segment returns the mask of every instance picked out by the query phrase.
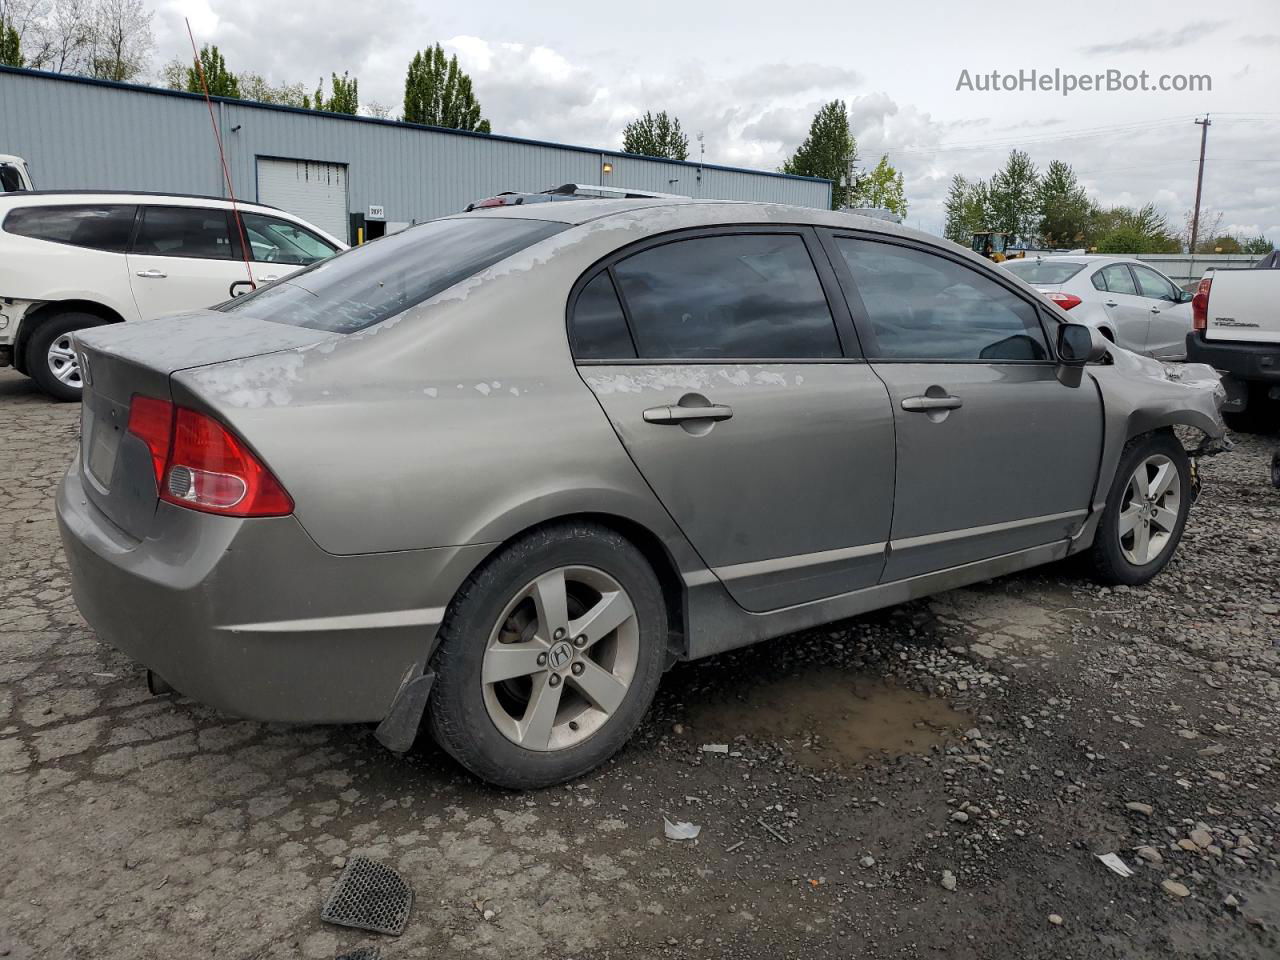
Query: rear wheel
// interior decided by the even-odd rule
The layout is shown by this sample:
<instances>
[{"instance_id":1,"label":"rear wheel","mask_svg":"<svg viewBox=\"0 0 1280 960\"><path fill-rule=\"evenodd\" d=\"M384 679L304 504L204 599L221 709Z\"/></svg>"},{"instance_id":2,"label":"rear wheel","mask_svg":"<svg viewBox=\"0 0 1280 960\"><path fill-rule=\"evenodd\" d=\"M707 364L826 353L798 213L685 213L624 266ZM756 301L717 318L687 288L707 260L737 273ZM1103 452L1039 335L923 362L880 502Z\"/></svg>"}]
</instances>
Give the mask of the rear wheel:
<instances>
[{"instance_id":1,"label":"rear wheel","mask_svg":"<svg viewBox=\"0 0 1280 960\"><path fill-rule=\"evenodd\" d=\"M96 315L82 312L69 311L49 316L41 321L28 341L26 351L26 372L43 391L59 401L74 401L81 399L83 383L79 362L72 346L72 332L103 323Z\"/></svg>"},{"instance_id":2,"label":"rear wheel","mask_svg":"<svg viewBox=\"0 0 1280 960\"><path fill-rule=\"evenodd\" d=\"M644 558L629 541L607 528L586 524L546 527L510 545L468 580L451 607L433 663L437 678L429 704L430 728L439 744L472 773L493 784L515 788L544 787L577 777L610 758L634 732L652 700L664 666L667 637L666 611L658 581Z\"/></svg>"},{"instance_id":3,"label":"rear wheel","mask_svg":"<svg viewBox=\"0 0 1280 960\"><path fill-rule=\"evenodd\" d=\"M1192 482L1189 459L1176 438L1167 433L1154 433L1135 438L1124 448L1092 548L1091 556L1097 578L1105 583L1135 585L1147 582L1162 570L1170 560L1182 535L1192 498Z\"/></svg>"}]
</instances>

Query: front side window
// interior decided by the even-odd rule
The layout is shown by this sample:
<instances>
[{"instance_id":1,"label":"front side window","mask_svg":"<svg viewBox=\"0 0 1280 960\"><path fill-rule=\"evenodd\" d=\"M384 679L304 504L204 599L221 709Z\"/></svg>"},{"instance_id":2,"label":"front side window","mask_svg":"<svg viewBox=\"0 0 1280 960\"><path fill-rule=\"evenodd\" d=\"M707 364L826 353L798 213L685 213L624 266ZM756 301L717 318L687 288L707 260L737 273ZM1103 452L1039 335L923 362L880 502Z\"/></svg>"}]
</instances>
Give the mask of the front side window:
<instances>
[{"instance_id":1,"label":"front side window","mask_svg":"<svg viewBox=\"0 0 1280 960\"><path fill-rule=\"evenodd\" d=\"M1176 289L1172 282L1168 280L1155 271L1145 266L1133 265L1131 268L1138 281L1141 296L1151 299L1157 299L1170 302L1177 302Z\"/></svg>"},{"instance_id":2,"label":"front side window","mask_svg":"<svg viewBox=\"0 0 1280 960\"><path fill-rule=\"evenodd\" d=\"M841 237L834 241L849 268L867 314L875 344L863 346L870 358L898 360L973 361L1046 360L1051 356L1034 307L980 272L933 253L888 243Z\"/></svg>"},{"instance_id":3,"label":"front side window","mask_svg":"<svg viewBox=\"0 0 1280 960\"><path fill-rule=\"evenodd\" d=\"M233 259L227 212L221 209L144 206L140 228L132 252L139 254L170 257L222 260Z\"/></svg>"},{"instance_id":4,"label":"front side window","mask_svg":"<svg viewBox=\"0 0 1280 960\"><path fill-rule=\"evenodd\" d=\"M133 227L136 209L133 205L94 205L37 206L12 209L4 219L3 230L16 235L102 251L122 253L126 250Z\"/></svg>"},{"instance_id":5,"label":"front side window","mask_svg":"<svg viewBox=\"0 0 1280 960\"><path fill-rule=\"evenodd\" d=\"M1103 268L1100 272L1107 291L1114 293L1130 295L1137 295L1137 289L1128 268L1125 264L1114 264Z\"/></svg>"},{"instance_id":6,"label":"front side window","mask_svg":"<svg viewBox=\"0 0 1280 960\"><path fill-rule=\"evenodd\" d=\"M0 192L18 192L26 189L23 179L17 167L9 163L0 163Z\"/></svg>"},{"instance_id":7,"label":"front side window","mask_svg":"<svg viewBox=\"0 0 1280 960\"><path fill-rule=\"evenodd\" d=\"M705 236L679 240L646 249L617 263L613 271L630 316L637 355L643 359L728 359L834 358L841 356L841 348L825 294L802 236L764 233Z\"/></svg>"},{"instance_id":8,"label":"front side window","mask_svg":"<svg viewBox=\"0 0 1280 960\"><path fill-rule=\"evenodd\" d=\"M339 333L351 333L388 319L506 258L565 229L565 224L536 220L479 216L430 221L343 252L223 305L218 309L264 320Z\"/></svg>"},{"instance_id":9,"label":"front side window","mask_svg":"<svg viewBox=\"0 0 1280 960\"><path fill-rule=\"evenodd\" d=\"M273 217L252 213L242 213L241 217L252 261L306 266L331 256L335 251L334 247L309 231L294 223Z\"/></svg>"}]
</instances>

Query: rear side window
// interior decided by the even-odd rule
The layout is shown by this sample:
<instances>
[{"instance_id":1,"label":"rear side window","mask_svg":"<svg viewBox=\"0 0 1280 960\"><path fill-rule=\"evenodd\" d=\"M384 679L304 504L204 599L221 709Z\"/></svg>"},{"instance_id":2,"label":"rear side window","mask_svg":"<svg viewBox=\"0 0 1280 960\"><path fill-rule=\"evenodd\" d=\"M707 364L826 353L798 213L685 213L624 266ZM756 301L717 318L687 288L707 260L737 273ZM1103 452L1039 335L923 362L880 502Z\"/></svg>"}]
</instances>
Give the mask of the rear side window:
<instances>
[{"instance_id":1,"label":"rear side window","mask_svg":"<svg viewBox=\"0 0 1280 960\"><path fill-rule=\"evenodd\" d=\"M1014 360L1039 361L1049 358L1048 347L1034 307L979 271L932 253L894 244L840 237L835 244L848 265L875 338L867 357L897 360L989 362Z\"/></svg>"},{"instance_id":2,"label":"rear side window","mask_svg":"<svg viewBox=\"0 0 1280 960\"><path fill-rule=\"evenodd\" d=\"M342 333L354 332L390 318L498 262L566 228L564 224L537 220L478 217L434 220L351 249L219 307L223 311L291 325Z\"/></svg>"},{"instance_id":3,"label":"rear side window","mask_svg":"<svg viewBox=\"0 0 1280 960\"><path fill-rule=\"evenodd\" d=\"M1097 271L1092 275L1091 280L1093 286L1100 291L1106 291L1107 287L1102 271Z\"/></svg>"},{"instance_id":4,"label":"rear side window","mask_svg":"<svg viewBox=\"0 0 1280 960\"><path fill-rule=\"evenodd\" d=\"M574 356L580 360L631 359L636 357L636 351L631 339L624 313L608 270L598 274L582 289L575 304L571 328L571 338Z\"/></svg>"},{"instance_id":5,"label":"rear side window","mask_svg":"<svg viewBox=\"0 0 1280 960\"><path fill-rule=\"evenodd\" d=\"M125 252L134 223L136 208L131 205L98 205L37 206L12 209L4 220L3 229L11 234L108 252Z\"/></svg>"},{"instance_id":6,"label":"rear side window","mask_svg":"<svg viewBox=\"0 0 1280 960\"><path fill-rule=\"evenodd\" d=\"M842 353L829 306L803 238L792 234L736 234L690 238L650 248L617 263L613 271L628 309L638 357L643 359L768 358L836 358Z\"/></svg>"},{"instance_id":7,"label":"rear side window","mask_svg":"<svg viewBox=\"0 0 1280 960\"><path fill-rule=\"evenodd\" d=\"M1100 272L1107 291L1115 293L1131 295L1137 295L1137 289L1127 266L1123 264L1114 264L1103 268Z\"/></svg>"},{"instance_id":8,"label":"rear side window","mask_svg":"<svg viewBox=\"0 0 1280 960\"><path fill-rule=\"evenodd\" d=\"M133 249L134 253L146 255L219 260L233 259L227 211L214 209L144 206L140 228Z\"/></svg>"}]
</instances>

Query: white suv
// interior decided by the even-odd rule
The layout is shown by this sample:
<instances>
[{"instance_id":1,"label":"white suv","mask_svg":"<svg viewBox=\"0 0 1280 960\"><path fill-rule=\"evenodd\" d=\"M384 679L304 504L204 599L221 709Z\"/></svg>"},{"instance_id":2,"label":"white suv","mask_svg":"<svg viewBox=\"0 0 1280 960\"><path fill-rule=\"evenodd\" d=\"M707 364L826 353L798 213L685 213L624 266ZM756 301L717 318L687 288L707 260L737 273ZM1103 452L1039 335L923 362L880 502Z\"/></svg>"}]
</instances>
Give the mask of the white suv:
<instances>
[{"instance_id":1,"label":"white suv","mask_svg":"<svg viewBox=\"0 0 1280 960\"><path fill-rule=\"evenodd\" d=\"M260 204L238 203L249 263L242 250L241 239L229 200L172 195L73 191L0 194L0 366L10 363L58 400L77 400L81 392L80 372L69 334L83 327L146 318L218 304L345 249L345 244L301 219Z\"/></svg>"}]
</instances>

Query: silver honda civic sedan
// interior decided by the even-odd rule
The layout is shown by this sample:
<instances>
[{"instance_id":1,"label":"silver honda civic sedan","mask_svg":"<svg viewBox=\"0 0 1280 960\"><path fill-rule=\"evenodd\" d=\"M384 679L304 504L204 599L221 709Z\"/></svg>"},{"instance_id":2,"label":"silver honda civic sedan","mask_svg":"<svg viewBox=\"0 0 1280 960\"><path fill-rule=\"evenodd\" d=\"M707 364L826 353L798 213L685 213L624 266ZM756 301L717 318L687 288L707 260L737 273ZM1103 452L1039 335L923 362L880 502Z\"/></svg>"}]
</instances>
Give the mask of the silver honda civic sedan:
<instances>
[{"instance_id":1,"label":"silver honda civic sedan","mask_svg":"<svg viewBox=\"0 0 1280 960\"><path fill-rule=\"evenodd\" d=\"M373 722L387 747L407 750L424 722L449 754L487 782L525 789L580 776L615 753L638 726L668 666L1086 551L1103 582L1139 584L1159 573L1176 549L1195 491L1193 460L1225 445L1216 374L1203 367L1170 368L1110 345L1016 278L946 241L882 221L778 205L645 199L511 206L435 220L352 250L213 310L77 333L85 382L81 447L57 494L57 512L78 605L91 627L147 667L152 683L252 719L303 722Z\"/></svg>"}]
</instances>

